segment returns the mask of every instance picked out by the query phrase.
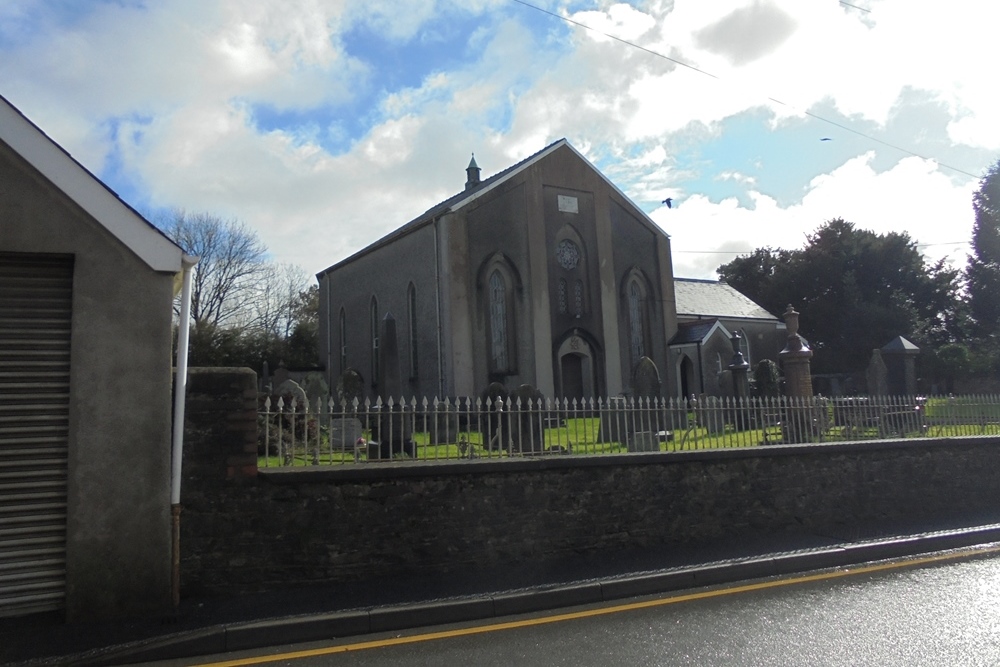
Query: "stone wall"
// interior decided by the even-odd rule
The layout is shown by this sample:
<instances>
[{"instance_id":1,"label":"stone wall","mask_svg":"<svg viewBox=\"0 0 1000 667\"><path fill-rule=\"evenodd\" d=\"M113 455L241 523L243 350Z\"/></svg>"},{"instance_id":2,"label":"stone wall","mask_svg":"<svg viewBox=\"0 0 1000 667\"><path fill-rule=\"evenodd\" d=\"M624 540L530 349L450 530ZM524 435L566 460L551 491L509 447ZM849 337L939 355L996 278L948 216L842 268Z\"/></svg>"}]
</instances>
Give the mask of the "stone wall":
<instances>
[{"instance_id":1,"label":"stone wall","mask_svg":"<svg viewBox=\"0 0 1000 667\"><path fill-rule=\"evenodd\" d=\"M236 593L321 582L330 583L416 572L444 572L508 562L552 563L566 554L685 544L728 536L793 531L851 534L857 525L880 520L957 519L1000 509L1000 443L997 438L932 439L756 448L740 450L580 457L568 456L427 464L370 464L260 471L255 475L244 465L232 465L233 456L245 456L229 428L218 431L223 441L192 434L186 446L182 531L182 594L189 595ZM220 405L234 407L238 393L236 379L208 383L230 392ZM247 423L246 417L221 419L230 426ZM192 387L201 385L198 373L192 373Z\"/></svg>"}]
</instances>

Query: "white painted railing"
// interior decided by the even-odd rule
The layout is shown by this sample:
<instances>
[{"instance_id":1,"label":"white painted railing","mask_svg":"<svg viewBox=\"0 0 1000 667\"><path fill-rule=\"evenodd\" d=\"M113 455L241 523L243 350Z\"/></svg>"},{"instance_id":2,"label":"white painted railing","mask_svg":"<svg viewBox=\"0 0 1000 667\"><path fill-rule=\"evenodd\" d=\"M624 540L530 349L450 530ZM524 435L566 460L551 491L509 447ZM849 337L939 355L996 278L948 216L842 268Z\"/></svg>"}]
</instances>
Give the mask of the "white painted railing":
<instances>
[{"instance_id":1,"label":"white painted railing","mask_svg":"<svg viewBox=\"0 0 1000 667\"><path fill-rule=\"evenodd\" d=\"M696 400L611 398L594 400L452 399L392 399L360 402L298 401L289 397L265 397L259 410L260 466L332 465L393 459L442 460L521 456L631 453L759 446L763 445L934 436L1000 435L1000 395L949 397L756 398L746 399L703 397Z\"/></svg>"}]
</instances>

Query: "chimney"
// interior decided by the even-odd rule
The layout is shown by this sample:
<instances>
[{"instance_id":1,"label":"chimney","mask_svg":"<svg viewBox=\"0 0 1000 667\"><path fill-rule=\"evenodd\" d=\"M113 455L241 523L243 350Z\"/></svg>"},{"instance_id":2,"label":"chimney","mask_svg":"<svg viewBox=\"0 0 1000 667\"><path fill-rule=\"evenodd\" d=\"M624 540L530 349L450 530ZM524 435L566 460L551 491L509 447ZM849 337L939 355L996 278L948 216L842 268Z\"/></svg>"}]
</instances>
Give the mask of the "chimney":
<instances>
[{"instance_id":1,"label":"chimney","mask_svg":"<svg viewBox=\"0 0 1000 667\"><path fill-rule=\"evenodd\" d=\"M477 164L473 153L472 158L466 170L467 174L467 181L465 185L465 189L468 190L474 187L480 183L480 169Z\"/></svg>"}]
</instances>

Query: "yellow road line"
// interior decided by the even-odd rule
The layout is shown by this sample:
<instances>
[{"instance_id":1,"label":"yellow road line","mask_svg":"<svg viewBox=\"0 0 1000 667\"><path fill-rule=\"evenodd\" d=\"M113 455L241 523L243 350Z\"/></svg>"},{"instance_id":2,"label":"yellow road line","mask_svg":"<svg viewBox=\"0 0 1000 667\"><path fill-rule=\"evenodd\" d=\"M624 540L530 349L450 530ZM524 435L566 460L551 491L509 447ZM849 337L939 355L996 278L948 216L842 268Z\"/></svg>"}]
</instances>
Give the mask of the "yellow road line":
<instances>
[{"instance_id":1,"label":"yellow road line","mask_svg":"<svg viewBox=\"0 0 1000 667\"><path fill-rule=\"evenodd\" d=\"M957 552L845 569L822 573L753 583L732 587L708 590L668 597L535 618L443 631L369 641L350 644L211 663L203 663L198 667L233 667L258 664L400 645L521 628L668 605L678 603L785 586L916 566L995 553L1000 553L1000 545Z\"/></svg>"}]
</instances>

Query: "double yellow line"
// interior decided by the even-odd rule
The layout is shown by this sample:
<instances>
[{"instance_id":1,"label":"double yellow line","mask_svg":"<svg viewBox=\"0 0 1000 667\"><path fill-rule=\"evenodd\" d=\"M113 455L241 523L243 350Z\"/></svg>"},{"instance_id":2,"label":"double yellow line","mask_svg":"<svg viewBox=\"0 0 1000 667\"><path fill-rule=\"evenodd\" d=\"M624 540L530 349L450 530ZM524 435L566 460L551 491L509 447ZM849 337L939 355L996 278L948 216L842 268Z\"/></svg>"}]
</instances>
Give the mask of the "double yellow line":
<instances>
[{"instance_id":1,"label":"double yellow line","mask_svg":"<svg viewBox=\"0 0 1000 667\"><path fill-rule=\"evenodd\" d=\"M731 587L706 590L664 598L652 599L605 607L471 627L377 640L264 656L210 663L203 663L198 667L234 667L305 658L451 638L554 623L711 598L734 594L885 571L1000 553L1000 546L996 545L954 552L944 553L923 557L850 568L814 574L764 581Z\"/></svg>"}]
</instances>

